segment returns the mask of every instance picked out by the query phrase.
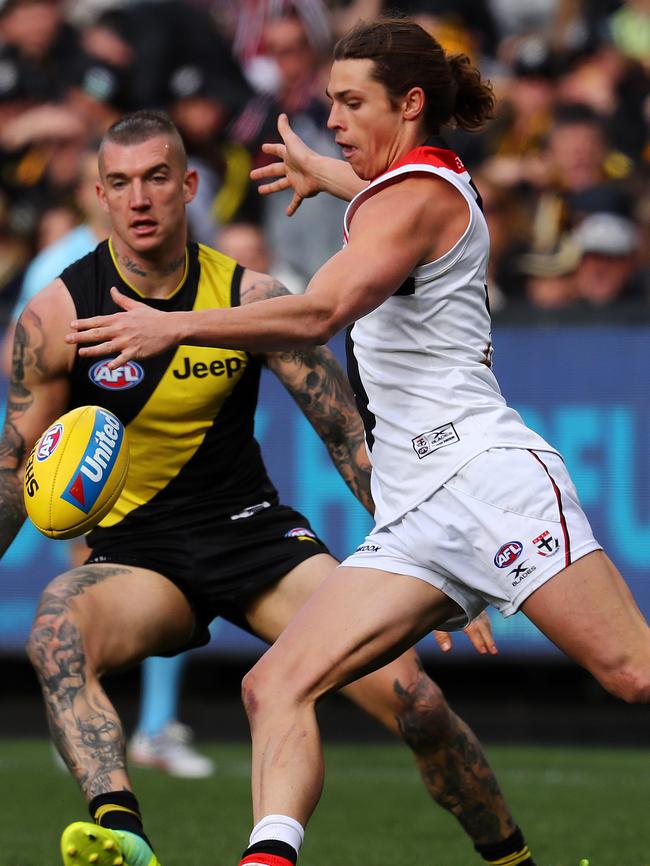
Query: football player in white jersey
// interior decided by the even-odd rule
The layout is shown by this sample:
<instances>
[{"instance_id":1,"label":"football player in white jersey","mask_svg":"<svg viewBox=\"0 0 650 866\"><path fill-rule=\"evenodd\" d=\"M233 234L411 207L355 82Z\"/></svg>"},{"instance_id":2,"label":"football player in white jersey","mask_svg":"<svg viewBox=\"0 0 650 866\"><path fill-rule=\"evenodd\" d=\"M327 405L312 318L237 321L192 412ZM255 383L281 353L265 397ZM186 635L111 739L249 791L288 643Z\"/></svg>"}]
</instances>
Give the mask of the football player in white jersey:
<instances>
[{"instance_id":1,"label":"football player in white jersey","mask_svg":"<svg viewBox=\"0 0 650 866\"><path fill-rule=\"evenodd\" d=\"M444 124L475 129L492 113L493 93L465 56L446 56L436 40L406 19L359 24L336 45L328 89L332 104L329 121L347 164L335 165L308 152L281 121L284 143L273 151L283 159L278 186L295 185L294 210L302 195L324 190L352 200L345 219L346 245L316 273L304 295L278 298L237 309L163 313L113 293L125 312L75 323L69 342L100 344L80 350L87 355L115 353L115 366L185 343L265 351L323 342L347 325L350 375L366 425L366 440L373 464L372 494L377 507L375 530L320 588L244 680L243 693L253 736L253 793L255 824L242 864L249 866L289 866L296 862L306 824L320 796L323 777L321 746L314 708L320 697L394 657L433 628L459 628L490 602L506 616L520 609L555 643L614 694L628 701L650 701L650 629L622 578L594 538L561 457L506 405L490 368L490 324L485 285L489 240L478 196L459 158L435 138ZM485 858L512 866L533 862L525 847Z\"/></svg>"}]
</instances>

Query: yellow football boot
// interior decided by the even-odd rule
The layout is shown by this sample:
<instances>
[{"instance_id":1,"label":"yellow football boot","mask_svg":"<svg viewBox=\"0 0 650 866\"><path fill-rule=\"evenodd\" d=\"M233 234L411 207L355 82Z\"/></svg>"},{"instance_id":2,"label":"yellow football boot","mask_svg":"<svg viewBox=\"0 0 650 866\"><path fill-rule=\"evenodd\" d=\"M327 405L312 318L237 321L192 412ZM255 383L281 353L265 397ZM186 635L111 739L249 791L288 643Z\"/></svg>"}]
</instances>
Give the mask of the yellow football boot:
<instances>
[{"instance_id":1,"label":"yellow football boot","mask_svg":"<svg viewBox=\"0 0 650 866\"><path fill-rule=\"evenodd\" d=\"M160 866L159 861L147 843L134 833L106 828L90 822L76 822L69 825L63 832L61 839L61 849L64 866Z\"/></svg>"}]
</instances>

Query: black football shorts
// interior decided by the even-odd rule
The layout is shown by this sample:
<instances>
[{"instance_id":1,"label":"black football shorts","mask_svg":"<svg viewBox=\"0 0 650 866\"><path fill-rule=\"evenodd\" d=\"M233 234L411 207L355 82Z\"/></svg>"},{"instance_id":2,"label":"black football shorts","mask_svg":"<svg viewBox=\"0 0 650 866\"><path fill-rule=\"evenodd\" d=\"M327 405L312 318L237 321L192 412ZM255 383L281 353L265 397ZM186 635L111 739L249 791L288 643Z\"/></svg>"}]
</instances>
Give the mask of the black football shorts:
<instances>
[{"instance_id":1,"label":"black football shorts","mask_svg":"<svg viewBox=\"0 0 650 866\"><path fill-rule=\"evenodd\" d=\"M206 644L210 638L208 627L213 618L220 616L249 631L244 612L249 601L263 589L276 582L300 563L314 555L329 552L303 515L284 505L261 503L236 514L176 529L166 524L164 531L155 527L140 527L121 532L118 525L102 532L100 539L95 538L87 564L110 562L150 569L170 579L187 597L195 613L196 627L192 640L177 652Z\"/></svg>"}]
</instances>

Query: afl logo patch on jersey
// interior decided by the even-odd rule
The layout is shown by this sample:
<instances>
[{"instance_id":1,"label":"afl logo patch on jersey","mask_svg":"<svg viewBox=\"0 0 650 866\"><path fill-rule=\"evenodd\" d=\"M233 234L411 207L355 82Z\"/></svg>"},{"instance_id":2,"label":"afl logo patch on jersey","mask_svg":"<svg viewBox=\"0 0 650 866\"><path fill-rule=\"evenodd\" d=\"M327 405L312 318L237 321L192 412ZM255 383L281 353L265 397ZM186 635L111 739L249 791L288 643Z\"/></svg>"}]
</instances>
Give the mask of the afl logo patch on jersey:
<instances>
[{"instance_id":1,"label":"afl logo patch on jersey","mask_svg":"<svg viewBox=\"0 0 650 866\"><path fill-rule=\"evenodd\" d=\"M317 538L313 531L304 527L297 527L287 531L284 535L285 538L295 538L302 541L306 540L316 542Z\"/></svg>"},{"instance_id":2,"label":"afl logo patch on jersey","mask_svg":"<svg viewBox=\"0 0 650 866\"><path fill-rule=\"evenodd\" d=\"M36 455L37 461L42 462L46 460L53 454L60 442L64 431L62 423L56 423L43 434Z\"/></svg>"},{"instance_id":3,"label":"afl logo patch on jersey","mask_svg":"<svg viewBox=\"0 0 650 866\"><path fill-rule=\"evenodd\" d=\"M111 359L103 359L92 366L89 370L88 374L91 381L100 387L107 390L123 390L131 388L139 384L144 379L144 370L137 362L130 361L114 370L111 370L108 366Z\"/></svg>"},{"instance_id":4,"label":"afl logo patch on jersey","mask_svg":"<svg viewBox=\"0 0 650 866\"><path fill-rule=\"evenodd\" d=\"M499 568L505 568L514 563L521 554L523 550L523 544L518 541L510 541L501 546L494 558L494 564Z\"/></svg>"}]
</instances>

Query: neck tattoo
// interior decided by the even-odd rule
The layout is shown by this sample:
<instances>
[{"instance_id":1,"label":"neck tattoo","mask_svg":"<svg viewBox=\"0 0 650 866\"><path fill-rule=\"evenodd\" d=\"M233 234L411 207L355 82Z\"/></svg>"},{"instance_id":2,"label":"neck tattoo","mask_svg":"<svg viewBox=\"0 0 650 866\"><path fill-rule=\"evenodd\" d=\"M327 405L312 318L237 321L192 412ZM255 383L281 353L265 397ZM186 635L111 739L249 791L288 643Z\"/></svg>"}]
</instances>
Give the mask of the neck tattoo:
<instances>
[{"instance_id":1,"label":"neck tattoo","mask_svg":"<svg viewBox=\"0 0 650 866\"><path fill-rule=\"evenodd\" d=\"M119 259L120 263L126 271L141 277L147 277L150 273L144 270L141 264L137 263L127 255L122 255ZM179 256L166 263L160 268L159 273L163 277L171 275L178 269L184 265L185 261L185 250Z\"/></svg>"}]
</instances>

